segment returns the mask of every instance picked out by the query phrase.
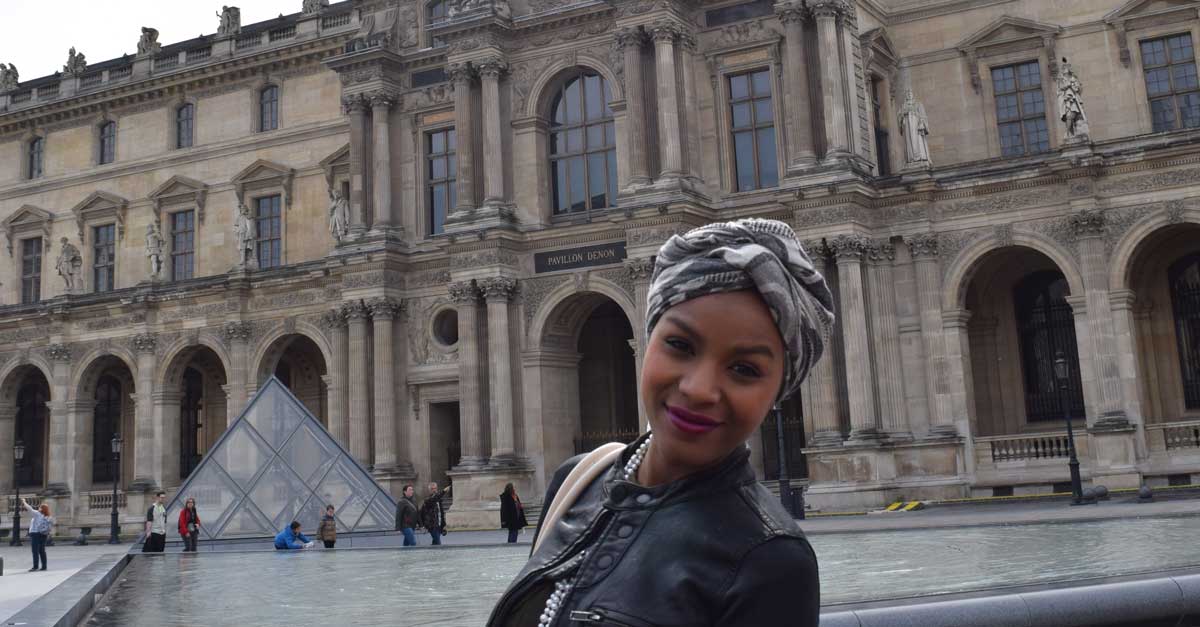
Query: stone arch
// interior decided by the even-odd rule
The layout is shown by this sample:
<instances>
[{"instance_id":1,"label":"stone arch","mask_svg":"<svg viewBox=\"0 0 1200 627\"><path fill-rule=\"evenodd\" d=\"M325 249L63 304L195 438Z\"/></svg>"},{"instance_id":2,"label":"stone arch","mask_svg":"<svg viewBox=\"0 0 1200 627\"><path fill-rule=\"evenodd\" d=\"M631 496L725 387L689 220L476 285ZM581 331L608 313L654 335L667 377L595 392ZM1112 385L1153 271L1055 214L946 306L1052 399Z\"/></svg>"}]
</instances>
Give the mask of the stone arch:
<instances>
[{"instance_id":1,"label":"stone arch","mask_svg":"<svg viewBox=\"0 0 1200 627\"><path fill-rule=\"evenodd\" d=\"M558 59L542 70L534 81L530 93L534 95L527 101L524 115L548 117L545 113L558 88L572 72L580 69L596 71L608 82L613 101L624 100L624 86L617 74L605 59L586 53L582 53Z\"/></svg>"},{"instance_id":2,"label":"stone arch","mask_svg":"<svg viewBox=\"0 0 1200 627\"><path fill-rule=\"evenodd\" d=\"M298 323L294 329L279 328L260 348L254 360L254 389L261 387L272 376L278 375L284 383L320 422L328 427L328 376L332 362L331 353L323 342L324 336L302 328ZM280 372L280 365L288 357L288 377Z\"/></svg>"},{"instance_id":3,"label":"stone arch","mask_svg":"<svg viewBox=\"0 0 1200 627\"><path fill-rule=\"evenodd\" d=\"M156 391L166 389L173 381L178 379L190 359L194 349L202 347L210 349L218 358L227 376L232 372L232 361L224 345L217 336L209 333L202 333L196 336L185 336L177 339L166 346L160 359L162 365L156 374L154 383Z\"/></svg>"},{"instance_id":4,"label":"stone arch","mask_svg":"<svg viewBox=\"0 0 1200 627\"><path fill-rule=\"evenodd\" d=\"M78 400L86 400L91 397L80 394L95 385L95 380L103 368L96 369L97 364L106 357L112 357L123 363L129 371L134 381L137 381L137 360L135 355L127 349L119 346L104 346L91 349L80 359L71 380L70 391L73 397Z\"/></svg>"},{"instance_id":5,"label":"stone arch","mask_svg":"<svg viewBox=\"0 0 1200 627\"><path fill-rule=\"evenodd\" d=\"M582 285L575 281L567 281L552 290L547 296L534 315L527 333L532 346L541 347L546 334L547 327L559 306L566 301L583 293L592 292L607 297L618 304L634 328L636 338L640 335L638 327L641 316L630 295L616 283L604 278L589 275Z\"/></svg>"},{"instance_id":6,"label":"stone arch","mask_svg":"<svg viewBox=\"0 0 1200 627\"><path fill-rule=\"evenodd\" d=\"M223 344L209 333L195 336L179 338L166 347L163 365L156 374L154 399L156 416L160 416L163 476L166 485L174 485L188 476L207 452L210 445L218 439L234 416L230 416L227 388L231 371L229 358Z\"/></svg>"},{"instance_id":7,"label":"stone arch","mask_svg":"<svg viewBox=\"0 0 1200 627\"><path fill-rule=\"evenodd\" d=\"M1112 252L1109 277L1109 290L1130 289L1132 274L1135 269L1138 254L1142 251L1142 245L1158 234L1161 229L1184 224L1200 225L1200 216L1194 211L1173 216L1167 207L1160 211L1154 212L1137 221L1118 241Z\"/></svg>"},{"instance_id":8,"label":"stone arch","mask_svg":"<svg viewBox=\"0 0 1200 627\"><path fill-rule=\"evenodd\" d=\"M252 373L253 379L249 383L257 390L272 374L268 371L263 377L266 361L272 351L276 351L276 362L286 345L279 345L279 340L287 336L302 336L313 342L320 351L326 365L333 364L332 348L323 332L316 326L307 322L296 321L294 328L287 324L278 325L269 331L259 343L250 362L253 367ZM273 371L274 363L271 368Z\"/></svg>"},{"instance_id":9,"label":"stone arch","mask_svg":"<svg viewBox=\"0 0 1200 627\"><path fill-rule=\"evenodd\" d=\"M115 346L93 348L84 355L73 379L70 390L76 430L80 435L81 444L76 450L75 486L79 489L89 489L96 484L97 469L105 469L103 460L110 456L106 449L96 453L96 438L106 439L95 433L96 422L95 409L97 388L103 376L111 376L119 383L121 395L119 401L120 423L112 430L121 435L124 443L120 459L119 482L122 486L154 480L150 476L133 477L136 466L142 472L153 472L149 465L135 466L135 459L149 451L140 451L136 435L138 420L149 420L151 413L148 407L138 412L133 397L138 392L136 358L128 349Z\"/></svg>"},{"instance_id":10,"label":"stone arch","mask_svg":"<svg viewBox=\"0 0 1200 627\"><path fill-rule=\"evenodd\" d=\"M49 464L49 407L44 408L41 427L32 429L32 438L29 425L20 425L20 393L33 376L39 376L45 384L47 405L52 399L51 371L41 359L34 360L29 358L19 358L11 360L0 371L0 493L7 494L16 481L13 448L16 440L20 439L25 447L24 467L36 481L35 485L40 488L47 479ZM27 431L23 437L21 431Z\"/></svg>"},{"instance_id":11,"label":"stone arch","mask_svg":"<svg viewBox=\"0 0 1200 627\"><path fill-rule=\"evenodd\" d=\"M981 263L992 253L1011 247L1022 247L1031 249L1048 257L1064 275L1070 287L1071 294L1081 296L1084 292L1082 276L1074 257L1057 242L1043 235L1021 231L1013 231L1010 243L1002 241L993 234L971 244L961 251L950 263L943 282L943 311L952 311L963 309L968 289L975 273L979 268Z\"/></svg>"},{"instance_id":12,"label":"stone arch","mask_svg":"<svg viewBox=\"0 0 1200 627\"><path fill-rule=\"evenodd\" d=\"M30 368L38 370L45 378L47 382L52 382L52 367L43 358L31 354L26 357L11 360L0 369L0 403L7 403L11 401L15 401L20 382L23 378L25 371Z\"/></svg>"}]
</instances>

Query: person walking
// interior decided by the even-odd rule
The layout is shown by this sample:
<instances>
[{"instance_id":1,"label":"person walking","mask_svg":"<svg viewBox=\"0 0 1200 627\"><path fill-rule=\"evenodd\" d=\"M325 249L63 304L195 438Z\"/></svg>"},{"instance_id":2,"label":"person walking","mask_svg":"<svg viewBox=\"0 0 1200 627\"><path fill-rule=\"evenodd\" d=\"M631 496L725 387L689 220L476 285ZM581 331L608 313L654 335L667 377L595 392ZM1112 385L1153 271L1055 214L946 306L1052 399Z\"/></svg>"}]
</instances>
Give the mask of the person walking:
<instances>
[{"instance_id":1,"label":"person walking","mask_svg":"<svg viewBox=\"0 0 1200 627\"><path fill-rule=\"evenodd\" d=\"M330 549L335 547L337 533L336 526L335 507L331 504L327 505L325 513L320 523L317 533L318 538L323 542L325 548Z\"/></svg>"},{"instance_id":2,"label":"person walking","mask_svg":"<svg viewBox=\"0 0 1200 627\"><path fill-rule=\"evenodd\" d=\"M428 486L428 495L423 502L421 508L421 523L430 533L433 545L441 545L441 538L445 531L445 510L442 497L451 490L450 485L443 491L439 491L437 482L430 482Z\"/></svg>"},{"instance_id":3,"label":"person walking","mask_svg":"<svg viewBox=\"0 0 1200 627\"><path fill-rule=\"evenodd\" d=\"M415 546L416 542L414 529L418 523L418 511L414 499L414 487L410 484L406 484L403 489L403 496L398 500L395 525L396 529L401 531L404 535L403 546Z\"/></svg>"},{"instance_id":4,"label":"person walking","mask_svg":"<svg viewBox=\"0 0 1200 627\"><path fill-rule=\"evenodd\" d=\"M150 553L156 552L160 553L164 552L167 526L167 511L164 504L165 500L165 492L160 491L156 493L154 502L148 510L146 515L145 532L145 537L143 545L143 552Z\"/></svg>"},{"instance_id":5,"label":"person walking","mask_svg":"<svg viewBox=\"0 0 1200 627\"><path fill-rule=\"evenodd\" d=\"M274 548L277 550L298 550L310 548L314 542L301 533L301 526L299 522L293 520L290 525L274 537Z\"/></svg>"},{"instance_id":6,"label":"person walking","mask_svg":"<svg viewBox=\"0 0 1200 627\"><path fill-rule=\"evenodd\" d=\"M200 528L200 518L198 515L194 498L186 498L184 509L181 510L178 522L178 529L184 544L183 552L196 552L198 536Z\"/></svg>"},{"instance_id":7,"label":"person walking","mask_svg":"<svg viewBox=\"0 0 1200 627\"><path fill-rule=\"evenodd\" d=\"M516 543L519 531L528 525L523 506L513 484L507 483L503 492L500 496L501 506L501 518L502 528L508 529L508 543Z\"/></svg>"},{"instance_id":8,"label":"person walking","mask_svg":"<svg viewBox=\"0 0 1200 627\"><path fill-rule=\"evenodd\" d=\"M24 498L21 499L22 505L32 517L28 533L31 545L33 560L33 565L29 572L47 570L47 560L46 545L47 539L50 535L53 522L48 505L42 504L36 509L30 506ZM17 528L14 533L20 533Z\"/></svg>"}]
</instances>

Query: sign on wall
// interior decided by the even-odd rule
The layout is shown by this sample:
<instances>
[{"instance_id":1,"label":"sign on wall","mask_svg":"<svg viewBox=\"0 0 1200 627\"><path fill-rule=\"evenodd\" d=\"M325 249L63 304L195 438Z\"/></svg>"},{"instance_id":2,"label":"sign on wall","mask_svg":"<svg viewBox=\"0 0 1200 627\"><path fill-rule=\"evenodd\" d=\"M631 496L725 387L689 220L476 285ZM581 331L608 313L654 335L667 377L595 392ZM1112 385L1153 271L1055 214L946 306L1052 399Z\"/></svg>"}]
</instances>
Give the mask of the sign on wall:
<instances>
[{"instance_id":1,"label":"sign on wall","mask_svg":"<svg viewBox=\"0 0 1200 627\"><path fill-rule=\"evenodd\" d=\"M626 258L626 243L622 241L547 252L535 253L534 258L535 273L541 273L595 266L607 265L619 262Z\"/></svg>"}]
</instances>

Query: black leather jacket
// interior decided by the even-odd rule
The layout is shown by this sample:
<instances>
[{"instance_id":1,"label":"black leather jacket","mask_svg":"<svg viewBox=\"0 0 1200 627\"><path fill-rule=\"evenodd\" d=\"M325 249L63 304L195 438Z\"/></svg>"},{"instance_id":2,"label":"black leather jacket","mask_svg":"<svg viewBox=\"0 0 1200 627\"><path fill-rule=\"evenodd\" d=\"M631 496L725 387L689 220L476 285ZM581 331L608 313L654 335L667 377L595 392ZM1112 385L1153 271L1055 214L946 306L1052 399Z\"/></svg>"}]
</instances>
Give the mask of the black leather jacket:
<instances>
[{"instance_id":1,"label":"black leather jacket","mask_svg":"<svg viewBox=\"0 0 1200 627\"><path fill-rule=\"evenodd\" d=\"M640 440L626 448L619 462L592 483L554 528L537 530L547 536L494 609L487 627L535 627L556 581L574 573L576 583L556 616L553 627L600 625L620 627L653 627L715 626L724 627L817 626L820 606L816 557L800 528L775 498L755 480L746 449L739 449L715 467L669 484L647 489L617 477ZM543 512L548 511L561 483L582 457L575 457L558 469L547 491ZM573 558L585 550L583 562L575 567Z\"/></svg>"}]
</instances>

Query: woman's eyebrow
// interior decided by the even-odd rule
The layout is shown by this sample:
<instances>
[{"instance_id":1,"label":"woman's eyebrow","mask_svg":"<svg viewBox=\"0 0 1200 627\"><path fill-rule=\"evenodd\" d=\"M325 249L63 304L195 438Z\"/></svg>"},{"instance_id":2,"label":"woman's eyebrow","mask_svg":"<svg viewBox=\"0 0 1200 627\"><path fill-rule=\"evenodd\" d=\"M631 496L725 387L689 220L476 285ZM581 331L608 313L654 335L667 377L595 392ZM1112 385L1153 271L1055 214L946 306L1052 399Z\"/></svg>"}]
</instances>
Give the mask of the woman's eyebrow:
<instances>
[{"instance_id":1,"label":"woman's eyebrow","mask_svg":"<svg viewBox=\"0 0 1200 627\"><path fill-rule=\"evenodd\" d=\"M734 354L741 355L763 355L769 358L773 359L775 355L773 351L769 346L761 344L742 346L737 347L733 350ZM664 316L663 320L668 321L678 327L686 334L698 340L703 336L677 316Z\"/></svg>"}]
</instances>

